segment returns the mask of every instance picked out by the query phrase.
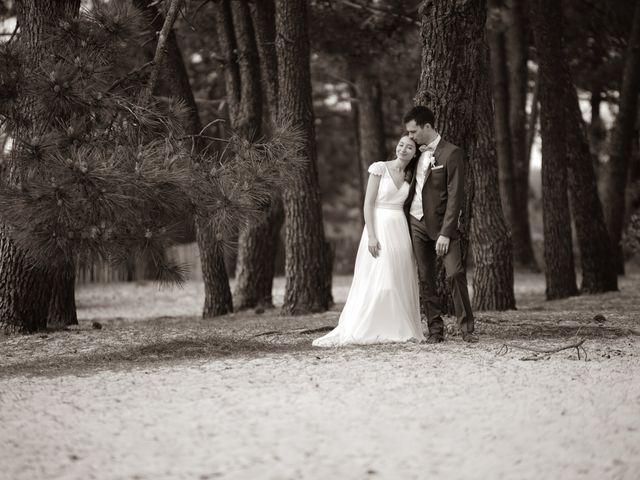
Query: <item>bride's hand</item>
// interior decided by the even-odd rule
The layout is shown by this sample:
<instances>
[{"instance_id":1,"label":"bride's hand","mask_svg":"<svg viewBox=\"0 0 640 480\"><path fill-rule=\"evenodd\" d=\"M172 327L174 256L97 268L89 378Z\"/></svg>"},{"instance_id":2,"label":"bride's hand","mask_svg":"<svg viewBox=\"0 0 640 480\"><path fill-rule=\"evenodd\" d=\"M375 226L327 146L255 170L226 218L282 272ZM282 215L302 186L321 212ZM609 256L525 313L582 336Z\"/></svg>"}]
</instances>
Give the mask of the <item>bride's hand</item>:
<instances>
[{"instance_id":1,"label":"bride's hand","mask_svg":"<svg viewBox=\"0 0 640 480\"><path fill-rule=\"evenodd\" d=\"M372 256L376 259L379 254L379 250L380 252L381 248L380 244L376 238L369 238L368 245L368 249Z\"/></svg>"}]
</instances>

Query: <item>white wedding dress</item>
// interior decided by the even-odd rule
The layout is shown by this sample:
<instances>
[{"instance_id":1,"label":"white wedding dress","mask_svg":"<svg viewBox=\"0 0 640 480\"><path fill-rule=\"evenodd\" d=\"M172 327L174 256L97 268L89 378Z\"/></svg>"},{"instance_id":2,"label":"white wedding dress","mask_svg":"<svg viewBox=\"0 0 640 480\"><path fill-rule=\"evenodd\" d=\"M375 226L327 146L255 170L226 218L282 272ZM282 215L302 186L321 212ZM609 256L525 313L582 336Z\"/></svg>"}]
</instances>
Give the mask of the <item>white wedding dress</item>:
<instances>
[{"instance_id":1,"label":"white wedding dress","mask_svg":"<svg viewBox=\"0 0 640 480\"><path fill-rule=\"evenodd\" d=\"M328 347L351 344L365 344L414 341L424 340L420 318L418 278L407 221L403 209L403 205L411 188L406 181L397 189L384 161L376 162L369 167L369 173L381 176L374 212L375 232L381 247L378 258L374 258L368 250L368 235L365 227L357 253L352 284L337 327L326 335L313 341L313 346Z\"/></svg>"}]
</instances>

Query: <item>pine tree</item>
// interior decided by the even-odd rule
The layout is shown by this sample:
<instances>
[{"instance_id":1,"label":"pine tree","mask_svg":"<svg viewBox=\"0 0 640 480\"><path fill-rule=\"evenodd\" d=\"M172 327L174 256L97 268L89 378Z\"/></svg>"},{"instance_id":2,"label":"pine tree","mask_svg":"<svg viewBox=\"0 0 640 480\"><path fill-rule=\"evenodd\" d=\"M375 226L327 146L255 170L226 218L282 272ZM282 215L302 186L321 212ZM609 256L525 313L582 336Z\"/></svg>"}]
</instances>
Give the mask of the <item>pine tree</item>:
<instances>
[{"instance_id":1,"label":"pine tree","mask_svg":"<svg viewBox=\"0 0 640 480\"><path fill-rule=\"evenodd\" d=\"M7 163L0 187L0 213L12 241L25 253L31 266L51 271L96 260L123 263L133 255L148 255L161 282L180 282L185 268L165 256L165 250L179 233L181 220L188 214L205 218L217 239L225 238L227 232L259 217L271 194L298 174L296 153L302 134L290 125L280 125L270 138L250 142L234 133L227 139L201 138L185 134L185 107L183 102L148 96L149 64L137 65L131 52L138 47L144 21L139 11L125 1L98 5L76 18L65 18L48 31L45 41L56 48L35 63L19 42L1 48L0 63L7 67L0 78L1 120L13 140L13 148L2 158ZM26 331L44 328L2 317L0 321ZM30 116L24 116L24 104L28 104ZM203 145L195 149L196 140Z\"/></svg>"},{"instance_id":2,"label":"pine tree","mask_svg":"<svg viewBox=\"0 0 640 480\"><path fill-rule=\"evenodd\" d=\"M29 330L45 328L50 321L59 325L75 323L73 267L67 264L53 272L40 268L26 268L25 253L12 240L6 225L0 224L0 322L18 324ZM20 30L18 37L14 32L5 48L13 42L14 48L30 58L32 64L36 64L45 56L55 53L56 45L50 45L47 41L47 31L56 27L55 22L78 15L80 0L45 1L21 0L13 5ZM25 136L34 134L41 126L41 121L32 107L28 92L18 98L13 98L21 86L15 55L8 51L7 58L3 61L2 80L7 86L2 95L2 108L18 112L20 121L15 127ZM18 181L15 169L7 162L1 161L0 174L10 182ZM5 140L10 127L3 125Z\"/></svg>"},{"instance_id":3,"label":"pine tree","mask_svg":"<svg viewBox=\"0 0 640 480\"><path fill-rule=\"evenodd\" d=\"M422 2L422 72L415 100L417 104L429 105L435 113L437 128L444 138L461 147L468 159L466 198L461 221L463 246L468 233L476 265L473 280L474 289L473 306L475 310L505 310L515 308L513 281L512 243L502 211L497 183L498 177L497 160L494 145L494 127L489 78L489 59L485 39L486 0L455 1L451 0L439 0L435 2Z\"/></svg>"},{"instance_id":4,"label":"pine tree","mask_svg":"<svg viewBox=\"0 0 640 480\"><path fill-rule=\"evenodd\" d=\"M304 133L304 142L301 146L300 154L305 156L305 166L303 174L286 188L283 198L285 217L285 269L286 283L283 310L288 314L299 314L326 311L332 302L331 289L332 265L330 248L325 239L317 170L314 118L311 94L309 55L310 50L308 32L308 6L305 0L276 0L276 44L279 90L278 117L299 124Z\"/></svg>"},{"instance_id":5,"label":"pine tree","mask_svg":"<svg viewBox=\"0 0 640 480\"><path fill-rule=\"evenodd\" d=\"M530 1L532 24L540 65L539 79L540 85L540 118L542 142L542 189L546 296L548 300L563 298L578 294L571 236L571 220L568 196L568 171L566 133L567 121L563 101L563 92L556 87L557 79L561 77L563 60L556 57L560 54L560 32L557 24L553 25L546 15L550 3L546 0Z\"/></svg>"}]
</instances>

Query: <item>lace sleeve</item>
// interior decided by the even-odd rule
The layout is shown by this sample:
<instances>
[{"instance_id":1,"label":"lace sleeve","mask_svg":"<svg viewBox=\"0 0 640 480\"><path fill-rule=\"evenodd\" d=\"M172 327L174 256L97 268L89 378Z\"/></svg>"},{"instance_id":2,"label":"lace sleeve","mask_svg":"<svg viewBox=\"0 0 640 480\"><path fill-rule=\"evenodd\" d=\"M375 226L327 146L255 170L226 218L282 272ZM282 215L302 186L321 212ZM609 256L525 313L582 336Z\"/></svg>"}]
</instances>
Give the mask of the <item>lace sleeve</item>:
<instances>
[{"instance_id":1,"label":"lace sleeve","mask_svg":"<svg viewBox=\"0 0 640 480\"><path fill-rule=\"evenodd\" d=\"M370 173L376 175L382 176L384 173L385 168L384 163L385 162L375 162L369 166L368 171Z\"/></svg>"}]
</instances>

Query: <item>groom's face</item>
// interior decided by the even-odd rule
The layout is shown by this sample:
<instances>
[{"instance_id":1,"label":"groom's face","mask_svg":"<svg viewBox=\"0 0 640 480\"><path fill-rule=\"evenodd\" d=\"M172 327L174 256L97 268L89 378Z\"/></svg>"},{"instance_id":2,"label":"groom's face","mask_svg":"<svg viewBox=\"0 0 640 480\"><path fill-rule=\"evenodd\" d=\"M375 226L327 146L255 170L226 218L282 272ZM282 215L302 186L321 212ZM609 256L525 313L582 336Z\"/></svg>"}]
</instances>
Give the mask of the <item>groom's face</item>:
<instances>
[{"instance_id":1,"label":"groom's face","mask_svg":"<svg viewBox=\"0 0 640 480\"><path fill-rule=\"evenodd\" d=\"M416 120L412 120L406 124L405 127L408 134L416 143L421 144L427 144L431 142L433 129L428 123L423 126L419 126L415 121Z\"/></svg>"}]
</instances>

